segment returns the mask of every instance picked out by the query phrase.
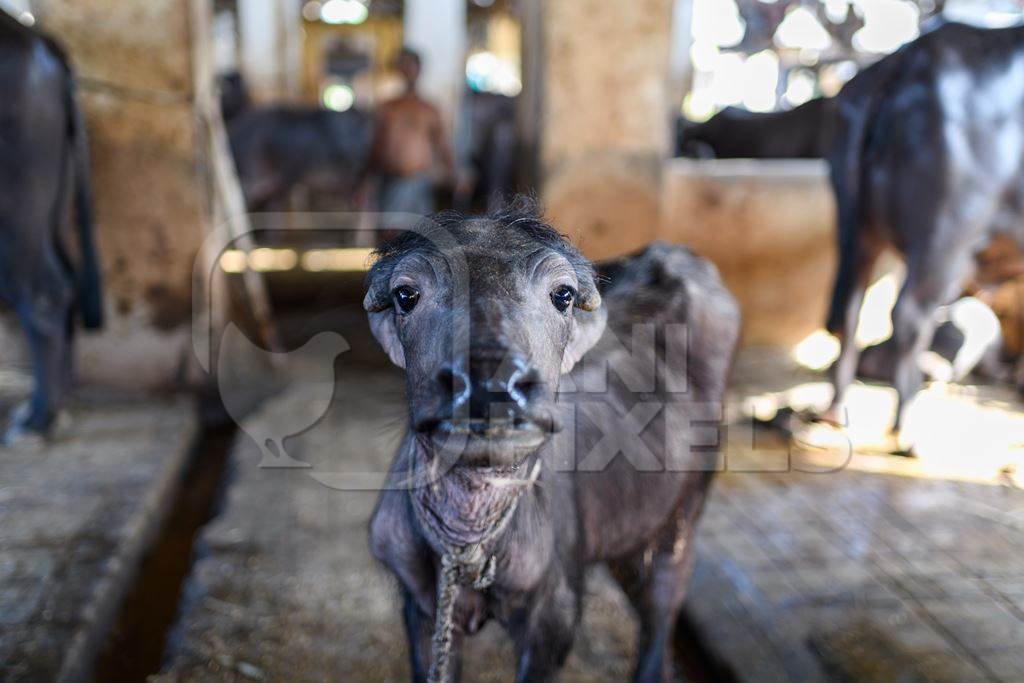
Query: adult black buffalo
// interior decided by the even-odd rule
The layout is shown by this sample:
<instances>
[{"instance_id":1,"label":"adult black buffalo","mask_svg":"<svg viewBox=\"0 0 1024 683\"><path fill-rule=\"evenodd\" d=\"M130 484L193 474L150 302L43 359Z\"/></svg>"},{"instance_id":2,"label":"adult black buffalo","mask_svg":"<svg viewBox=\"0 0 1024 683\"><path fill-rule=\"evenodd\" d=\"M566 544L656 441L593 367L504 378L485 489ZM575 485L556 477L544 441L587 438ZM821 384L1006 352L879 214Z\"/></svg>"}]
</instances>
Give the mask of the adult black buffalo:
<instances>
[{"instance_id":1,"label":"adult black buffalo","mask_svg":"<svg viewBox=\"0 0 1024 683\"><path fill-rule=\"evenodd\" d=\"M817 97L791 110L766 113L756 113L729 106L704 123L694 123L682 118L677 120L677 156L696 158L824 158L830 144L833 117L831 100Z\"/></svg>"},{"instance_id":2,"label":"adult black buffalo","mask_svg":"<svg viewBox=\"0 0 1024 683\"><path fill-rule=\"evenodd\" d=\"M231 123L229 132L231 148L249 210L266 210L285 198L294 187L303 183L318 187L330 187L333 191L353 192L366 162L373 136L372 122L368 116L356 110L338 112L311 107L285 106L254 108L239 114Z\"/></svg>"},{"instance_id":3,"label":"adult black buffalo","mask_svg":"<svg viewBox=\"0 0 1024 683\"><path fill-rule=\"evenodd\" d=\"M62 50L51 40L0 11L0 225L0 299L14 308L27 334L34 364L35 390L29 403L16 411L1 440L8 444L33 433L44 434L52 425L70 376L72 330L76 313L80 313L86 328L99 328L102 323L101 279L93 235L93 222L87 146L82 118L76 103L73 73ZM71 211L72 198L79 236L79 263L77 273L64 241L64 227Z\"/></svg>"},{"instance_id":4,"label":"adult black buffalo","mask_svg":"<svg viewBox=\"0 0 1024 683\"><path fill-rule=\"evenodd\" d=\"M837 204L840 261L826 327L843 341L841 355L833 367L834 399L826 418L837 421L845 392L854 377L858 355L852 336L875 259L886 246L895 247L906 259L907 275L893 312L893 337L897 358L891 377L900 397L896 429L904 424L906 405L923 381L915 359L932 342L939 307L958 297L975 268L977 254L996 236L1003 233L1019 241L1024 237L1024 54L1024 27L985 29L950 23L926 34L859 73L836 97L836 135L828 156Z\"/></svg>"}]
</instances>

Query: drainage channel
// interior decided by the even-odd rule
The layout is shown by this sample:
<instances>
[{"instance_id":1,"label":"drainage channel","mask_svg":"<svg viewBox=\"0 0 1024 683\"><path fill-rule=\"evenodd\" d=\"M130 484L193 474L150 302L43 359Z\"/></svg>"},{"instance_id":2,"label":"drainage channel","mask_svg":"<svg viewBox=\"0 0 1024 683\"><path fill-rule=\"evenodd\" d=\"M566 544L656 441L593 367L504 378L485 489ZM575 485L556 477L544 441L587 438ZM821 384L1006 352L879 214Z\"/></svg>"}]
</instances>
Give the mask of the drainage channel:
<instances>
[{"instance_id":1,"label":"drainage channel","mask_svg":"<svg viewBox=\"0 0 1024 683\"><path fill-rule=\"evenodd\" d=\"M154 545L143 559L137 577L122 606L111 634L97 661L93 680L117 683L141 683L160 670L169 632L175 623L185 582L195 559L194 546L199 531L215 515L223 486L230 449L238 428L232 423L219 421L202 427L192 450L189 463L179 491ZM201 398L200 415L208 415L217 411L208 409L207 400Z\"/></svg>"},{"instance_id":2,"label":"drainage channel","mask_svg":"<svg viewBox=\"0 0 1024 683\"><path fill-rule=\"evenodd\" d=\"M714 656L699 631L684 611L677 620L674 648L677 671L682 675L682 679L690 683L735 683L737 678L729 666Z\"/></svg>"}]
</instances>

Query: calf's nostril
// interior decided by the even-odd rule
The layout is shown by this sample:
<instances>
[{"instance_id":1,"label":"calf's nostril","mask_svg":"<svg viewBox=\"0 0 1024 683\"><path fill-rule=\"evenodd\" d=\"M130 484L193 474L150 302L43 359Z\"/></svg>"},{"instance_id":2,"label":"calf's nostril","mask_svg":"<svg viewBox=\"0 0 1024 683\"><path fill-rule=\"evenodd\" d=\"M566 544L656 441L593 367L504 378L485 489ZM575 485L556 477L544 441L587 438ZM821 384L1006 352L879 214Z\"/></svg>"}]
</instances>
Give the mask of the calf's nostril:
<instances>
[{"instance_id":1,"label":"calf's nostril","mask_svg":"<svg viewBox=\"0 0 1024 683\"><path fill-rule=\"evenodd\" d=\"M515 370L509 378L507 389L508 393L518 405L523 409L531 398L532 399L541 383L539 373L534 369L530 367L522 367Z\"/></svg>"},{"instance_id":2,"label":"calf's nostril","mask_svg":"<svg viewBox=\"0 0 1024 683\"><path fill-rule=\"evenodd\" d=\"M449 392L453 402L456 406L464 404L468 400L470 392L470 383L469 378L466 373L456 368L446 367L440 370L437 377L438 381L444 390Z\"/></svg>"}]
</instances>

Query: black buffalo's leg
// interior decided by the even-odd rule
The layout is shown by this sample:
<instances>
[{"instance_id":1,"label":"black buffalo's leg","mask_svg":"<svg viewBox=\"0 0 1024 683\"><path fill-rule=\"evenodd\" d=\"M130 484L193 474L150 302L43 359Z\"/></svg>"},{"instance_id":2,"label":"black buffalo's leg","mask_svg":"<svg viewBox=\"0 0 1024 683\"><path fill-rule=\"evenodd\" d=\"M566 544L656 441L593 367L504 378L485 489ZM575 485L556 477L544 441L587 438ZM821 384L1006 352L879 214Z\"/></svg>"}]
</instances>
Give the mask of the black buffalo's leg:
<instances>
[{"instance_id":1,"label":"black buffalo's leg","mask_svg":"<svg viewBox=\"0 0 1024 683\"><path fill-rule=\"evenodd\" d=\"M515 642L518 662L515 682L520 683L541 683L557 680L571 649L580 615L580 601L581 579L572 583L561 574L549 577L543 588L533 596L532 605L511 619L508 628Z\"/></svg>"},{"instance_id":2,"label":"black buffalo's leg","mask_svg":"<svg viewBox=\"0 0 1024 683\"><path fill-rule=\"evenodd\" d=\"M924 381L916 360L928 346L934 334L935 324L935 312L939 304L936 298L915 293L914 282L909 278L901 290L892 314L893 334L896 350L896 359L893 374L893 384L897 391L897 405L894 429L897 433L905 426L906 412L909 403Z\"/></svg>"},{"instance_id":3,"label":"black buffalo's leg","mask_svg":"<svg viewBox=\"0 0 1024 683\"><path fill-rule=\"evenodd\" d=\"M834 391L831 404L822 419L837 425L846 424L842 411L847 392L855 379L860 352L856 344L856 333L861 309L876 261L882 249L881 244L870 238L862 238L857 254L854 258L854 283L851 289L845 312L842 331L839 335L840 341L840 353L830 370Z\"/></svg>"},{"instance_id":4,"label":"black buffalo's leg","mask_svg":"<svg viewBox=\"0 0 1024 683\"><path fill-rule=\"evenodd\" d=\"M893 379L898 396L898 402L894 428L898 433L905 425L908 404L923 384L923 375L918 366L918 357L930 347L937 324L937 313L940 306L953 300L960 292L971 271L974 257L966 250L953 248L938 257L909 261L907 279L898 297L892 314L893 334L897 355Z\"/></svg>"},{"instance_id":5,"label":"black buffalo's leg","mask_svg":"<svg viewBox=\"0 0 1024 683\"><path fill-rule=\"evenodd\" d=\"M924 380L918 365L918 358L931 344L937 323L936 317L939 306L952 302L960 295L975 266L975 254L983 243L983 238L1000 206L1002 191L998 184L961 181L942 181L953 188L947 201L932 211L923 211L913 202L901 201L897 216L901 229L911 247L907 257L907 276L893 310L892 319L896 358L893 380L899 398L894 428L897 433L904 427L908 405ZM909 196L927 196L929 188L924 186L910 191ZM924 183L928 177L921 173L914 182ZM908 451L908 444L901 443L901 450Z\"/></svg>"},{"instance_id":6,"label":"black buffalo's leg","mask_svg":"<svg viewBox=\"0 0 1024 683\"><path fill-rule=\"evenodd\" d=\"M290 210L290 198L292 190L301 182L307 170L305 159L293 159L287 164L268 164L267 169L273 169L268 172L266 177L258 178L261 182L253 185L252 194L246 193L250 210L254 212L260 212L277 210L284 211Z\"/></svg>"},{"instance_id":7,"label":"black buffalo's leg","mask_svg":"<svg viewBox=\"0 0 1024 683\"><path fill-rule=\"evenodd\" d=\"M65 311L63 322L64 341L65 347L62 374L61 395L65 396L71 391L74 375L74 346L76 326L76 317L79 313L78 306L72 303L73 297L69 292L72 292L78 277L74 267L62 243L58 240L56 247L60 265L67 283L69 294L69 303L64 307Z\"/></svg>"},{"instance_id":8,"label":"black buffalo's leg","mask_svg":"<svg viewBox=\"0 0 1024 683\"><path fill-rule=\"evenodd\" d=\"M27 336L33 362L35 386L27 411L19 411L3 439L7 442L14 442L27 432L46 433L51 426L59 408L64 393L67 358L69 351L68 338L66 325L70 310L71 295L68 283L62 279L57 278L48 284L53 289L42 296L26 297L18 308L18 314Z\"/></svg>"},{"instance_id":9,"label":"black buffalo's leg","mask_svg":"<svg viewBox=\"0 0 1024 683\"><path fill-rule=\"evenodd\" d=\"M72 387L74 375L74 356L75 320L75 312L69 308L68 313L65 318L64 339L65 346L64 361L62 369L62 395L67 395L70 391Z\"/></svg>"}]
</instances>

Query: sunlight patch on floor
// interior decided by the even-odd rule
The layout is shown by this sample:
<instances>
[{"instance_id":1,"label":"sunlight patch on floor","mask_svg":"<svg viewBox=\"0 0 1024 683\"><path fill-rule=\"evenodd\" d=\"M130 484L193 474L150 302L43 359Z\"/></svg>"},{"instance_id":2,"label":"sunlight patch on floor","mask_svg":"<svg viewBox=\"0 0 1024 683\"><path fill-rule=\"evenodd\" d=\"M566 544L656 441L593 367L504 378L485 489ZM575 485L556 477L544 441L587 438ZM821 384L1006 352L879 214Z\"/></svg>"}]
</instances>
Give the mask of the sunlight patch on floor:
<instances>
[{"instance_id":1,"label":"sunlight patch on floor","mask_svg":"<svg viewBox=\"0 0 1024 683\"><path fill-rule=\"evenodd\" d=\"M891 313L897 297L903 276L896 263L893 271L883 275L867 289L862 308L860 312L856 334L856 343L860 349L883 342L892 335ZM839 355L840 347L839 340L822 328L813 332L794 347L790 357L800 365L811 370L823 370L831 365Z\"/></svg>"},{"instance_id":2,"label":"sunlight patch on floor","mask_svg":"<svg viewBox=\"0 0 1024 683\"><path fill-rule=\"evenodd\" d=\"M850 389L846 413L846 426L840 429L814 424L805 426L794 435L794 447L801 462L826 468L845 466L858 470L1006 485L1024 485L1024 407L1009 389L985 386L964 386L935 382L920 392L911 402L901 445L888 430L895 414L896 394L892 388L858 383ZM768 419L775 410L788 406L796 410L820 411L831 399L831 386L824 381L796 385L787 391L750 397L743 402L743 414ZM901 446L912 444L916 458L904 458L890 454Z\"/></svg>"}]
</instances>

